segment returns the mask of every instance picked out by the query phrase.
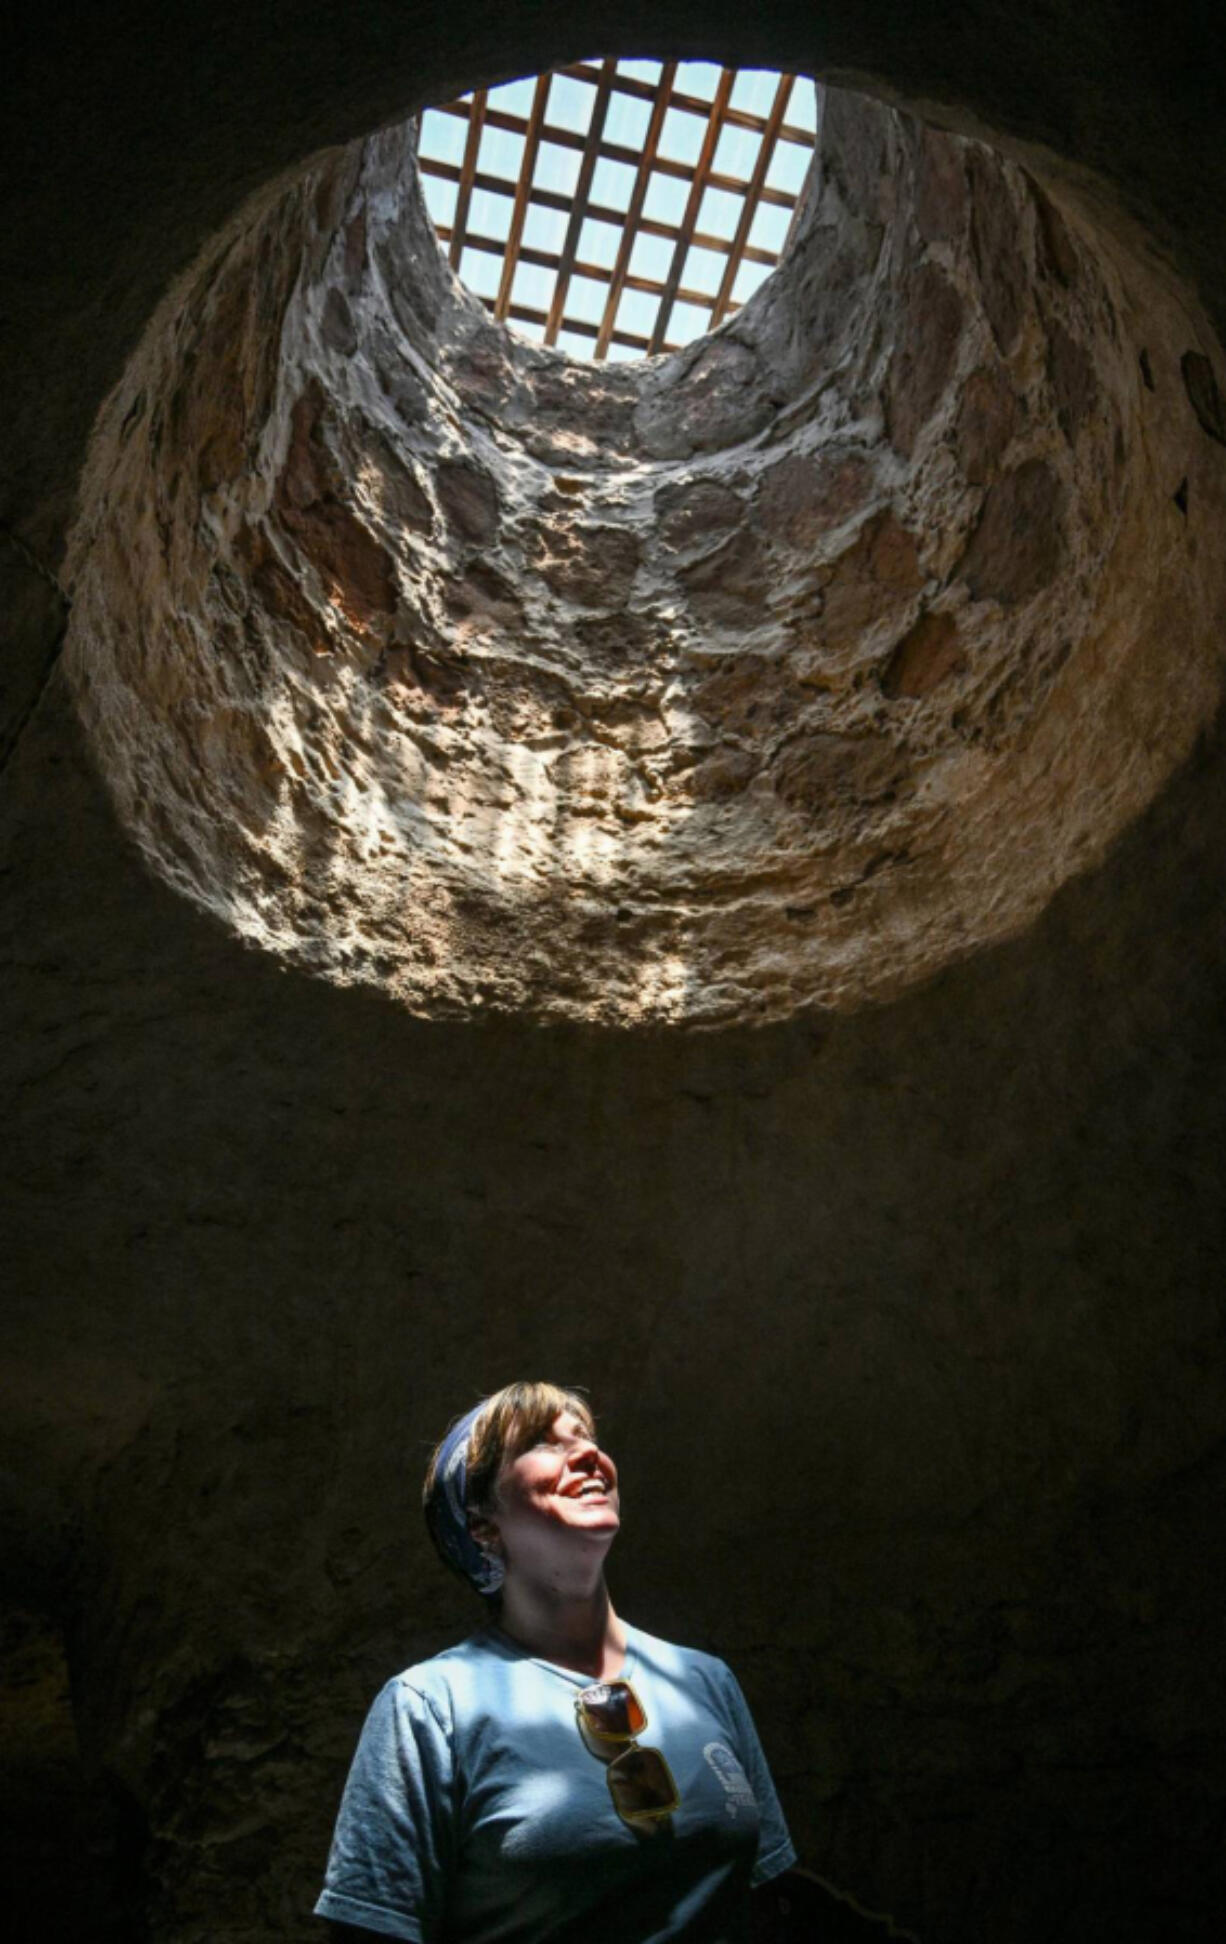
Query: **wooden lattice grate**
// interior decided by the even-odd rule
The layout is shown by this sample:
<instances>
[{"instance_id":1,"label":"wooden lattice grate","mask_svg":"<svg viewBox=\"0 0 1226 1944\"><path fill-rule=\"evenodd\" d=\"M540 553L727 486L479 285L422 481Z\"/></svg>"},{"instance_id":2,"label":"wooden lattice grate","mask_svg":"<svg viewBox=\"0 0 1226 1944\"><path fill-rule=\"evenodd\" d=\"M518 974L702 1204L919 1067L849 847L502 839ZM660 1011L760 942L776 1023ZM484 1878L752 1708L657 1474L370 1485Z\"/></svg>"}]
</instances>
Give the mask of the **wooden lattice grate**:
<instances>
[{"instance_id":1,"label":"wooden lattice grate","mask_svg":"<svg viewBox=\"0 0 1226 1944\"><path fill-rule=\"evenodd\" d=\"M677 348L719 325L770 274L786 247L816 145L817 89L806 77L696 63L609 59L568 65L541 76L478 91L423 114L419 158L426 199L453 268L494 313L530 337L587 358L632 358Z\"/></svg>"}]
</instances>

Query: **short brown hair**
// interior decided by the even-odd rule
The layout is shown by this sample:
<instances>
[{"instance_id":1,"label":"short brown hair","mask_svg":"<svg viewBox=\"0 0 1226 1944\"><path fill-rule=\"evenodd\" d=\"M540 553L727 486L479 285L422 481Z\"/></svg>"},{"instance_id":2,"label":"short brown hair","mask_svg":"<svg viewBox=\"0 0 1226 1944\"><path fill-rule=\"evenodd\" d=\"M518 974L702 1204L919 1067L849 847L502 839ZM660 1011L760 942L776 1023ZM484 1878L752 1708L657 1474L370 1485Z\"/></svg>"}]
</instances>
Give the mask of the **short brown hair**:
<instances>
[{"instance_id":1,"label":"short brown hair","mask_svg":"<svg viewBox=\"0 0 1226 1944\"><path fill-rule=\"evenodd\" d=\"M493 1508L497 1482L501 1470L546 1433L560 1414L572 1411L594 1437L596 1424L589 1404L579 1392L546 1382L515 1382L488 1397L469 1437L465 1499L466 1509L483 1513ZM432 1538L446 1563L450 1562L434 1531L434 1487L438 1462L447 1433L432 1453L423 1487L423 1504Z\"/></svg>"}]
</instances>

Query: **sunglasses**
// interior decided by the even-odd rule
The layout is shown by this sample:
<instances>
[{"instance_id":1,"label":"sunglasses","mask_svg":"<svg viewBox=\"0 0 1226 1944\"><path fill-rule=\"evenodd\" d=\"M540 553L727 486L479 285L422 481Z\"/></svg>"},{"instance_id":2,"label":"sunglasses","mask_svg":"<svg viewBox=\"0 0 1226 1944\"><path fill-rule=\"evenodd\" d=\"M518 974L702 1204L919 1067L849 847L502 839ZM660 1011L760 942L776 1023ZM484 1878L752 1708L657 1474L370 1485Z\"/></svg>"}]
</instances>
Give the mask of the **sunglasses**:
<instances>
[{"instance_id":1,"label":"sunglasses","mask_svg":"<svg viewBox=\"0 0 1226 1944\"><path fill-rule=\"evenodd\" d=\"M659 1749L639 1747L637 1737L647 1726L648 1715L633 1688L624 1680L616 1680L592 1685L577 1694L575 1706L580 1733L589 1751L606 1764L606 1775L613 1804L621 1819L631 1825L650 1825L669 1817L679 1807L680 1796L667 1762Z\"/></svg>"}]
</instances>

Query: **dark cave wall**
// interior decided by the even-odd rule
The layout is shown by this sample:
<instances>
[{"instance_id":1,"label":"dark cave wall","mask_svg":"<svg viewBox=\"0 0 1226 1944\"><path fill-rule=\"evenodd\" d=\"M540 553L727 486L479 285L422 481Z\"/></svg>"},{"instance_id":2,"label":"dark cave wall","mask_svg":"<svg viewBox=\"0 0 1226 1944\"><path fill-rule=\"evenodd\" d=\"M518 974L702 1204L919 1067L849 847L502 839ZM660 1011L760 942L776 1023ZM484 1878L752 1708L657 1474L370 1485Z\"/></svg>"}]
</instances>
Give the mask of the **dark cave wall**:
<instances>
[{"instance_id":1,"label":"dark cave wall","mask_svg":"<svg viewBox=\"0 0 1226 1944\"><path fill-rule=\"evenodd\" d=\"M625 1472L629 1517L613 1585L632 1618L716 1648L744 1675L807 1859L931 1938L1074 1936L1107 1921L1123 1937L1208 1935L1220 1861L1222 1691L1220 1207L1221 1092L1204 1084L1221 1059L1222 770L1205 754L1095 878L1070 888L1025 943L984 957L888 1012L733 1037L608 1037L576 1030L425 1027L383 1003L278 972L145 883L116 840L67 720L49 708L21 753L32 803L53 783L70 814L90 902L55 872L56 831L29 812L13 830L15 968L7 995L28 1025L7 1253L21 1309L18 1448L73 1504L78 1530L68 1604L82 1742L148 1815L154 1937L299 1934L353 1734L374 1685L469 1622L470 1608L429 1557L413 1508L426 1445L456 1406L516 1370L543 1367L590 1383Z\"/></svg>"},{"instance_id":2,"label":"dark cave wall","mask_svg":"<svg viewBox=\"0 0 1226 1944\"><path fill-rule=\"evenodd\" d=\"M629 1513L614 1589L631 1618L726 1654L750 1691L806 1861L934 1940L1215 1937L1223 1887L1222 1212L1226 761L1213 736L1097 872L1068 886L1029 933L877 1012L707 1037L420 1024L376 997L328 989L240 947L144 876L108 810L54 676L3 776L6 1358L7 1590L51 1614L66 1640L82 1759L149 1828L144 1899L155 1939L304 1937L335 1799L365 1700L390 1669L452 1636L470 1612L427 1555L413 1505L425 1449L448 1416L483 1388L530 1368L589 1383L625 1476ZM25 273L1 351L9 423L0 512L53 560L91 417L166 282L257 180L434 92L592 47L684 45L859 74L1100 171L1224 312L1213 220L1223 189L1210 52L1192 9L1159 40L1101 5L1041 17L984 6L800 10L651 11L518 8L511 61L505 9L354 8L107 10L28 42L5 138L39 145L37 170L22 156L11 231ZM54 638L55 618L31 591L9 609L5 701L21 719Z\"/></svg>"}]
</instances>

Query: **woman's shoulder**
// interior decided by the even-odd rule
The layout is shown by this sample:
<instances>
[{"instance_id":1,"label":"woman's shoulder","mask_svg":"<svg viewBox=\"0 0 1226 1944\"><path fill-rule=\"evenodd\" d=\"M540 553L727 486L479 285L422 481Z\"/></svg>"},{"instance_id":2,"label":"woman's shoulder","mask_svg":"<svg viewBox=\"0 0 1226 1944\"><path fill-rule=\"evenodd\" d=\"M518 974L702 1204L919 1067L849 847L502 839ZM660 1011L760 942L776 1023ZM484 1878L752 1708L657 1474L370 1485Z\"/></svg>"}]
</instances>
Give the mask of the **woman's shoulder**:
<instances>
[{"instance_id":1,"label":"woman's shoulder","mask_svg":"<svg viewBox=\"0 0 1226 1944\"><path fill-rule=\"evenodd\" d=\"M403 1669L387 1682L379 1699L411 1705L415 1699L425 1700L435 1711L449 1717L464 1711L466 1704L499 1683L511 1657L496 1630L487 1627Z\"/></svg>"}]
</instances>

